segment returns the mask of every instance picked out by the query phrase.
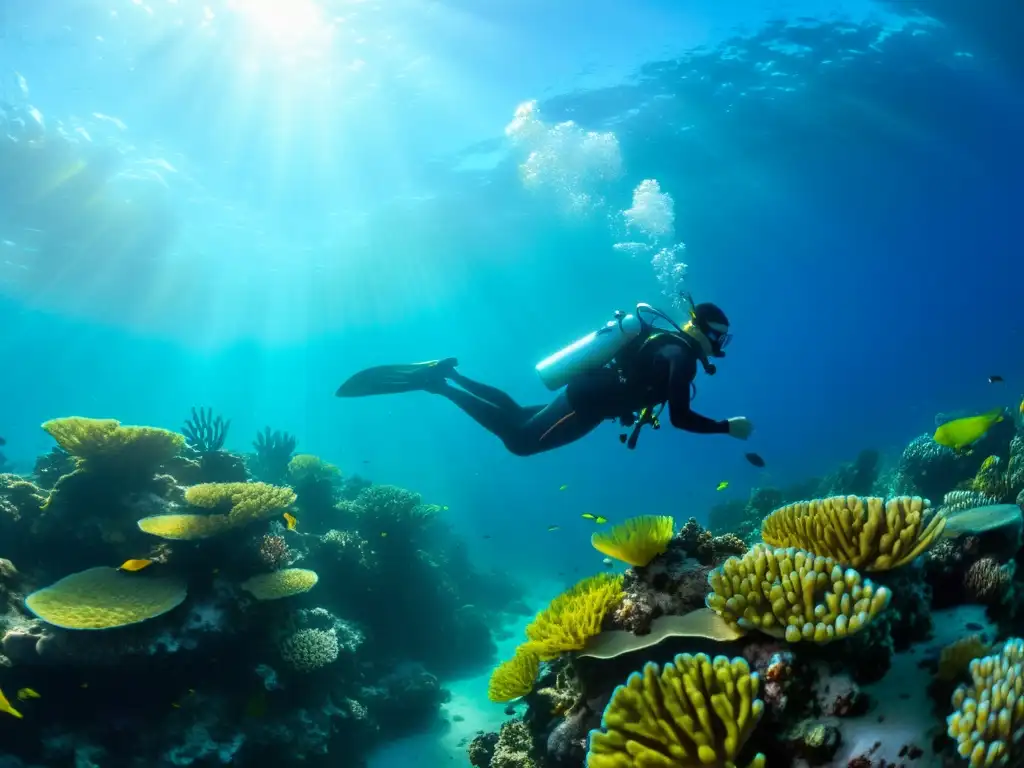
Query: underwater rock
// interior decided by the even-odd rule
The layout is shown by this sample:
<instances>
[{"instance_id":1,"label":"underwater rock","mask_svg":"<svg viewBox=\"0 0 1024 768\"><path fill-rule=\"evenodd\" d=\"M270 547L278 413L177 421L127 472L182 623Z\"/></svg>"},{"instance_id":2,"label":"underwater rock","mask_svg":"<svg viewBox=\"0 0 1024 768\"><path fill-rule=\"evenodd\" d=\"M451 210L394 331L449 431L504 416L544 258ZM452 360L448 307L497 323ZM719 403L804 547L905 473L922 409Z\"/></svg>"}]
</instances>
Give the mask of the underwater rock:
<instances>
[{"instance_id":1,"label":"underwater rock","mask_svg":"<svg viewBox=\"0 0 1024 768\"><path fill-rule=\"evenodd\" d=\"M489 733L479 732L477 736L473 738L468 747L468 756L470 764L476 768L490 768L492 759L498 742L499 737L498 733L494 732Z\"/></svg>"},{"instance_id":2,"label":"underwater rock","mask_svg":"<svg viewBox=\"0 0 1024 768\"><path fill-rule=\"evenodd\" d=\"M527 724L521 720L514 720L505 723L501 726L490 763L490 768L540 768L534 757L535 749L532 735Z\"/></svg>"}]
</instances>

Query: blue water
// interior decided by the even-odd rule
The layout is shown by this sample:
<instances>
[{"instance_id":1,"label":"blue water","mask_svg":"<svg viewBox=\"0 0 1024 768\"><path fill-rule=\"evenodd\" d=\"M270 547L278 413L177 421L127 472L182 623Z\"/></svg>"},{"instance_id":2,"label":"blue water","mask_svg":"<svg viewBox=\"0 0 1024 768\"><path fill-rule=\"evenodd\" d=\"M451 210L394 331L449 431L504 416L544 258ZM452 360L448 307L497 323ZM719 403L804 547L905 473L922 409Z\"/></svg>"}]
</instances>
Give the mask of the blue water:
<instances>
[{"instance_id":1,"label":"blue water","mask_svg":"<svg viewBox=\"0 0 1024 768\"><path fill-rule=\"evenodd\" d=\"M48 130L74 134L84 155L113 148L139 176L124 189L153 217L138 230L115 218L78 243L41 247L21 217L24 180L6 173L0 198L0 425L9 458L25 467L51 444L38 425L50 417L77 414L178 428L192 405L207 405L234 419L228 448L247 450L251 435L267 424L297 434L300 448L375 480L415 489L442 505L477 557L531 581L564 582L568 570L596 566L582 511L618 517L646 511L704 518L714 502L828 471L868 446L891 452L934 425L935 412L1006 405L1024 392L1019 215L1024 197L1024 62L1009 31L1024 24L1015 4L922 3L926 18L913 2L743 3L618 2L297 2L288 16L278 4L151 0L7 0L0 9L0 96L20 109L33 105ZM674 230L654 248L685 242L686 289L727 309L736 337L715 379L699 376L696 409L717 419L746 414L757 428L748 443L663 430L644 434L635 453L623 449L611 424L565 450L518 459L441 398L419 394L369 401L337 401L333 390L350 374L368 365L457 356L465 373L506 389L522 403L541 403L550 396L531 369L537 361L641 300L669 306L649 260L612 247L639 238L622 223L635 187L652 178L673 201ZM517 106L535 98L542 133L564 120L616 137L622 173L607 175L576 133L555 148L545 168L562 181L530 186L519 169L532 150L504 134ZM743 461L750 449L767 459L765 471ZM573 175L579 164L597 163L600 172Z\"/></svg>"}]
</instances>

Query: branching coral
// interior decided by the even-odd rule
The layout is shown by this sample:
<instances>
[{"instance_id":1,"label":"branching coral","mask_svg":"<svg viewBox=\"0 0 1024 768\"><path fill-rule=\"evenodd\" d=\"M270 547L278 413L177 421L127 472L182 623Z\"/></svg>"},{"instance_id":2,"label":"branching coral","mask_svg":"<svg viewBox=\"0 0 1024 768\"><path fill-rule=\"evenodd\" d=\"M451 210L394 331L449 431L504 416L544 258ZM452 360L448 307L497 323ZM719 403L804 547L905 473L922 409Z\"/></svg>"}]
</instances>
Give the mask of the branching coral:
<instances>
[{"instance_id":1,"label":"branching coral","mask_svg":"<svg viewBox=\"0 0 1024 768\"><path fill-rule=\"evenodd\" d=\"M177 455L185 444L185 436L163 429L139 426L122 426L117 420L76 417L67 417L47 421L42 426L66 452L77 458L80 468L94 472L115 472L119 474L151 474L162 464Z\"/></svg>"},{"instance_id":2,"label":"branching coral","mask_svg":"<svg viewBox=\"0 0 1024 768\"><path fill-rule=\"evenodd\" d=\"M888 605L892 593L885 587L877 587L853 569L844 570L835 560L796 549L774 549L758 544L741 558L733 557L711 572L708 579L713 591L706 598L707 606L740 629L755 629L791 642L804 640L825 643L859 632Z\"/></svg>"},{"instance_id":3,"label":"branching coral","mask_svg":"<svg viewBox=\"0 0 1024 768\"><path fill-rule=\"evenodd\" d=\"M881 571L905 565L927 550L943 530L946 522L944 515L930 512L925 501L918 497L898 497L886 501L878 497L839 496L788 505L773 512L762 524L762 537L766 543L780 547L797 547L834 559L839 563L871 571Z\"/></svg>"},{"instance_id":4,"label":"branching coral","mask_svg":"<svg viewBox=\"0 0 1024 768\"><path fill-rule=\"evenodd\" d=\"M295 437L284 431L272 431L268 425L263 432L258 432L253 444L255 451L252 468L254 476L263 481L271 483L283 482L287 475L289 462L295 450L297 442Z\"/></svg>"},{"instance_id":5,"label":"branching coral","mask_svg":"<svg viewBox=\"0 0 1024 768\"><path fill-rule=\"evenodd\" d=\"M735 768L735 761L764 711L764 703L758 697L759 679L744 659L681 654L659 671L658 664L650 663L615 690L602 718L602 730L590 731L587 768L697 768L704 766ZM766 760L759 753L749 764L747 768L761 768Z\"/></svg>"},{"instance_id":6,"label":"branching coral","mask_svg":"<svg viewBox=\"0 0 1024 768\"><path fill-rule=\"evenodd\" d=\"M520 646L512 658L502 663L495 668L490 676L488 688L488 698L494 702L506 702L524 696L532 690L539 670L539 657L524 646Z\"/></svg>"},{"instance_id":7,"label":"branching coral","mask_svg":"<svg viewBox=\"0 0 1024 768\"><path fill-rule=\"evenodd\" d=\"M959 686L952 696L953 711L947 719L947 734L958 741L958 753L968 760L972 768L1019 765L1024 753L1021 746L1024 719L1024 639L1010 638L1003 646L999 653L976 659L969 664L972 684Z\"/></svg>"},{"instance_id":8,"label":"branching coral","mask_svg":"<svg viewBox=\"0 0 1024 768\"><path fill-rule=\"evenodd\" d=\"M214 418L212 408L205 409L192 407L191 412L191 418L186 421L181 430L190 448L200 454L215 453L223 448L231 423L230 419L224 420L219 414Z\"/></svg>"},{"instance_id":9,"label":"branching coral","mask_svg":"<svg viewBox=\"0 0 1024 768\"><path fill-rule=\"evenodd\" d=\"M150 516L136 522L140 530L152 535L171 540L193 540L213 537L274 515L286 508L296 500L293 489L258 483L208 483L189 487L185 492L185 502L195 507L218 511L213 514L167 514Z\"/></svg>"},{"instance_id":10,"label":"branching coral","mask_svg":"<svg viewBox=\"0 0 1024 768\"><path fill-rule=\"evenodd\" d=\"M628 519L606 531L594 533L591 538L592 547L608 556L638 567L646 566L657 556L665 552L674 532L674 524L672 516L657 516L647 515Z\"/></svg>"},{"instance_id":11,"label":"branching coral","mask_svg":"<svg viewBox=\"0 0 1024 768\"><path fill-rule=\"evenodd\" d=\"M528 640L523 649L534 653L542 660L550 660L565 652L582 650L587 640L600 632L605 615L624 598L622 575L599 574L584 579L552 600L548 607L539 613L525 630Z\"/></svg>"},{"instance_id":12,"label":"branching coral","mask_svg":"<svg viewBox=\"0 0 1024 768\"><path fill-rule=\"evenodd\" d=\"M393 537L396 533L405 538L433 520L439 511L438 506L423 504L420 495L398 487L387 485L377 485L364 489L348 507L355 516L355 526L368 537L379 537L383 532Z\"/></svg>"}]
</instances>

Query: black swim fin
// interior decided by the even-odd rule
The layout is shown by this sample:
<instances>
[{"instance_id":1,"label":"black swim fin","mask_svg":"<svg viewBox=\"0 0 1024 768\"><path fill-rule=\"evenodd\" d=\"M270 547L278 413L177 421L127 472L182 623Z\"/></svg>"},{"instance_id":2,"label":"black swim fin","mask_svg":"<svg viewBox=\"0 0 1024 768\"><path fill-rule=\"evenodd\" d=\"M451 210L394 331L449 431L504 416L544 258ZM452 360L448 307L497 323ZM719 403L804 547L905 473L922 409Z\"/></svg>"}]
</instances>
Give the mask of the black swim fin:
<instances>
[{"instance_id":1,"label":"black swim fin","mask_svg":"<svg viewBox=\"0 0 1024 768\"><path fill-rule=\"evenodd\" d=\"M426 390L432 384L436 384L458 365L456 358L445 359L412 364L377 366L363 370L353 375L338 388L336 397L359 397Z\"/></svg>"}]
</instances>

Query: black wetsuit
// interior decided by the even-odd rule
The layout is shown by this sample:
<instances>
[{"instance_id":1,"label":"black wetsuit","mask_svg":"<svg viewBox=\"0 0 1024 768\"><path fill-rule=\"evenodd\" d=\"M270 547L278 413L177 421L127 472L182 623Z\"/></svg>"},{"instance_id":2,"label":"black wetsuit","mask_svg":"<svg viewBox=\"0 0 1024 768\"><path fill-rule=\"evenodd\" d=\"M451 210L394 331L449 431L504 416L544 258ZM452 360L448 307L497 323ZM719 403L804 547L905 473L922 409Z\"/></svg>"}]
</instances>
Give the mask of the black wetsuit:
<instances>
[{"instance_id":1,"label":"black wetsuit","mask_svg":"<svg viewBox=\"0 0 1024 768\"><path fill-rule=\"evenodd\" d=\"M665 334L641 344L623 366L608 367L578 376L547 405L521 406L502 390L470 380L453 370L447 377L459 387L446 384L433 390L449 399L486 429L501 439L511 453L521 456L528 456L563 446L580 439L607 419L627 419L640 410L667 402L672 426L692 432L708 434L728 432L728 422L709 419L691 410L691 386L697 373L698 353L690 342Z\"/></svg>"}]
</instances>

